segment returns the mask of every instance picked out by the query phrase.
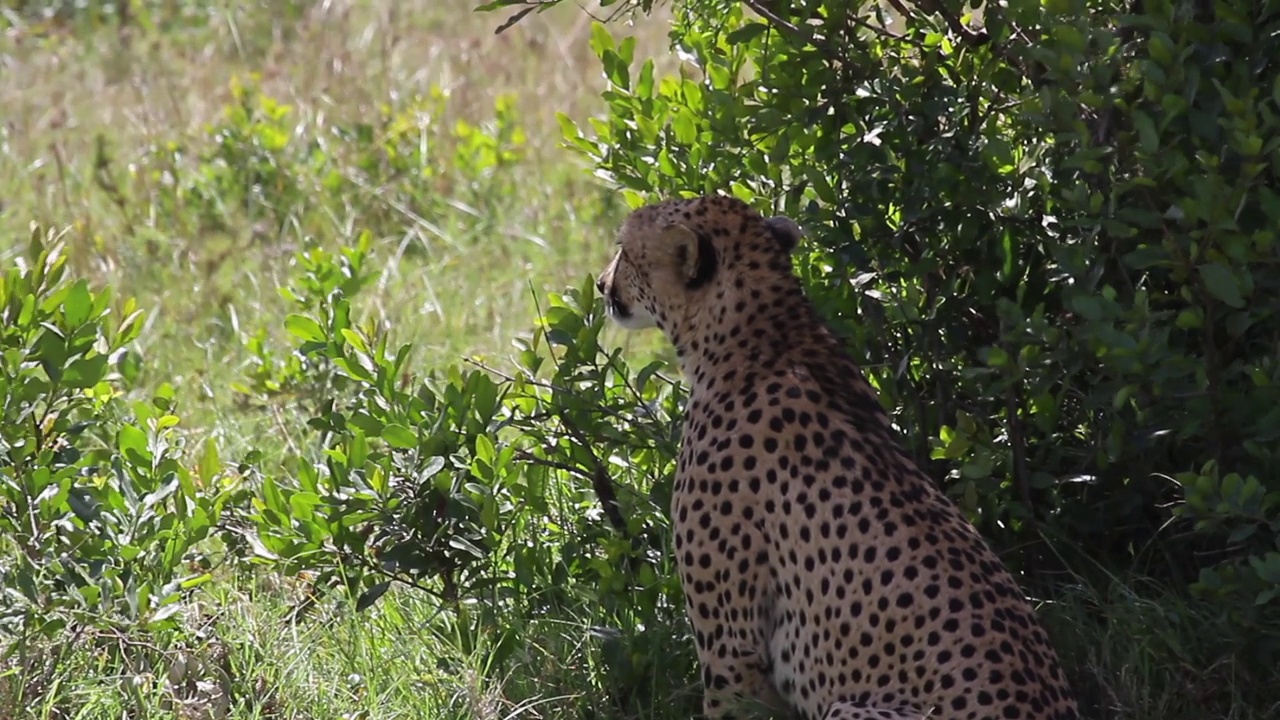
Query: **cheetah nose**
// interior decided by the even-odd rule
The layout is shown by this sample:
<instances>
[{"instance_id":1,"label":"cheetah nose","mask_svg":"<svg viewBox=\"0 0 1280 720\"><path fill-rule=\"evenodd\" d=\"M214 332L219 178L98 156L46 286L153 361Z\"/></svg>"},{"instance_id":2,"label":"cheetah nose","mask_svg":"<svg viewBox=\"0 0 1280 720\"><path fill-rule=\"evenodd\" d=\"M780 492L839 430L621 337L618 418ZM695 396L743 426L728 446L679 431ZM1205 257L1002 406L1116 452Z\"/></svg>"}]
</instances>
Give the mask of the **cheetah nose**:
<instances>
[{"instance_id":1,"label":"cheetah nose","mask_svg":"<svg viewBox=\"0 0 1280 720\"><path fill-rule=\"evenodd\" d=\"M603 277L601 277L596 280L595 286L600 293L603 294L605 289Z\"/></svg>"}]
</instances>

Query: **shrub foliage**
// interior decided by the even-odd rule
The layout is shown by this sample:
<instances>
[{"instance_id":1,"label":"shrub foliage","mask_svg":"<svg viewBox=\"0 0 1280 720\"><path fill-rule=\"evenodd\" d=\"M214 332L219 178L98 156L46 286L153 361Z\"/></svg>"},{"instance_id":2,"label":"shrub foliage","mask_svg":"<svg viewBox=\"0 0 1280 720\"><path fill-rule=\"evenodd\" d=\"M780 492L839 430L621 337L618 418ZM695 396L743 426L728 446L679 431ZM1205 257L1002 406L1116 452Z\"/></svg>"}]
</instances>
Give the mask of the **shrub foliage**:
<instances>
[{"instance_id":1,"label":"shrub foliage","mask_svg":"<svg viewBox=\"0 0 1280 720\"><path fill-rule=\"evenodd\" d=\"M801 220L813 239L797 262L810 290L848 337L918 457L966 510L1025 570L1083 569L1083 558L1111 567L1132 565L1214 597L1231 598L1242 622L1253 623L1280 598L1280 480L1275 441L1280 430L1280 394L1276 166L1280 143L1280 58L1271 35L1280 27L1280 9L1266 3L1072 2L987 4L980 19L959 2L922 3L893 13L816 0L777 3L694 0L677 4L675 42L686 60L680 77L655 78L653 60L637 63L631 46L598 27L592 41L609 81L609 114L585 130L564 119L566 138L640 202L655 197L726 190L766 211L784 211Z\"/></svg>"}]
</instances>

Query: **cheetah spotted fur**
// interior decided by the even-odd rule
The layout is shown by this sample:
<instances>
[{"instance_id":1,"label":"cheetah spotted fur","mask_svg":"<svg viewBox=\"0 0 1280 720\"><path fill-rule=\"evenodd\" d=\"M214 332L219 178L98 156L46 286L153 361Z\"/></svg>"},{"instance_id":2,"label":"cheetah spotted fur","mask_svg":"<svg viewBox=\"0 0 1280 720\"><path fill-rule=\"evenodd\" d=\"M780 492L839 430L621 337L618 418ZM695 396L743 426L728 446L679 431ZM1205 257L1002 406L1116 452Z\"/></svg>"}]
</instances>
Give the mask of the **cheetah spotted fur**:
<instances>
[{"instance_id":1,"label":"cheetah spotted fur","mask_svg":"<svg viewBox=\"0 0 1280 720\"><path fill-rule=\"evenodd\" d=\"M959 510L906 455L872 388L804 295L790 261L801 231L789 218L766 218L738 200L718 196L661 202L634 210L620 229L616 254L597 282L611 317L628 330L657 326L674 345L690 387L671 509L675 554L702 673L706 717L737 718L741 700L757 701L808 720L1075 720L1079 713L1054 651L1013 577Z\"/></svg>"}]
</instances>

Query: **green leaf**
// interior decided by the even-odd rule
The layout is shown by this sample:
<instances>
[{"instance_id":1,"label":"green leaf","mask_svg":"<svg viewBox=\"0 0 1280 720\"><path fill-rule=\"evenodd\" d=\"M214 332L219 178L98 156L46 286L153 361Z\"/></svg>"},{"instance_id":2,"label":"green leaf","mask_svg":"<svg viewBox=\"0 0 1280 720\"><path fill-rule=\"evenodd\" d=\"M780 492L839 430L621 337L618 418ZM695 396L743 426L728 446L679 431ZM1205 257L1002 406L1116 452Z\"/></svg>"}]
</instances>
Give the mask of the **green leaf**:
<instances>
[{"instance_id":1,"label":"green leaf","mask_svg":"<svg viewBox=\"0 0 1280 720\"><path fill-rule=\"evenodd\" d=\"M488 436L482 434L475 437L475 458L491 466L492 466L495 455L495 446Z\"/></svg>"},{"instance_id":2,"label":"green leaf","mask_svg":"<svg viewBox=\"0 0 1280 720\"><path fill-rule=\"evenodd\" d=\"M606 50L615 50L615 45L612 36L605 25L600 22L593 22L590 33L589 46L593 53L601 58Z\"/></svg>"},{"instance_id":3,"label":"green leaf","mask_svg":"<svg viewBox=\"0 0 1280 720\"><path fill-rule=\"evenodd\" d=\"M666 368L666 363L660 360L651 362L639 371L636 375L635 385L637 392L643 394L647 389L649 382L654 375Z\"/></svg>"},{"instance_id":4,"label":"green leaf","mask_svg":"<svg viewBox=\"0 0 1280 720\"><path fill-rule=\"evenodd\" d=\"M687 108L681 107L677 111L672 119L672 128L675 133L677 142L687 145L694 143L697 138L697 126L695 117Z\"/></svg>"},{"instance_id":5,"label":"green leaf","mask_svg":"<svg viewBox=\"0 0 1280 720\"><path fill-rule=\"evenodd\" d=\"M478 559L484 559L484 552L470 541L464 537L455 535L449 538L448 543L449 546L467 553Z\"/></svg>"},{"instance_id":6,"label":"green leaf","mask_svg":"<svg viewBox=\"0 0 1280 720\"><path fill-rule=\"evenodd\" d=\"M1145 153L1154 155L1159 149L1159 136L1151 117L1136 108L1132 113L1132 119L1139 138L1139 143Z\"/></svg>"},{"instance_id":7,"label":"green leaf","mask_svg":"<svg viewBox=\"0 0 1280 720\"><path fill-rule=\"evenodd\" d=\"M731 45L744 44L765 33L770 29L766 23L752 22L746 24L730 33L725 38L726 42Z\"/></svg>"},{"instance_id":8,"label":"green leaf","mask_svg":"<svg viewBox=\"0 0 1280 720\"><path fill-rule=\"evenodd\" d=\"M356 331L349 328L342 328L339 332L346 341L354 348L360 352L365 354L369 354L369 349L363 338Z\"/></svg>"},{"instance_id":9,"label":"green leaf","mask_svg":"<svg viewBox=\"0 0 1280 720\"><path fill-rule=\"evenodd\" d=\"M368 382L374 382L374 376L370 373L358 362L349 360L343 357L333 357L332 361L345 375L353 379ZM344 328L343 332L347 332Z\"/></svg>"},{"instance_id":10,"label":"green leaf","mask_svg":"<svg viewBox=\"0 0 1280 720\"><path fill-rule=\"evenodd\" d=\"M618 53L611 50L606 50L601 57L606 76L612 84L624 90L630 90L630 83L629 68L625 61Z\"/></svg>"},{"instance_id":11,"label":"green leaf","mask_svg":"<svg viewBox=\"0 0 1280 720\"><path fill-rule=\"evenodd\" d=\"M217 444L213 437L208 437L205 442L197 466L197 474L201 481L207 485L221 469L221 464Z\"/></svg>"},{"instance_id":12,"label":"green leaf","mask_svg":"<svg viewBox=\"0 0 1280 720\"><path fill-rule=\"evenodd\" d=\"M323 328L316 320L302 314L292 313L285 318L285 327L294 336L302 340L310 342L325 342L326 338Z\"/></svg>"},{"instance_id":13,"label":"green leaf","mask_svg":"<svg viewBox=\"0 0 1280 720\"><path fill-rule=\"evenodd\" d=\"M648 59L643 63L637 84L633 94L637 97L642 98L649 98L653 96L654 82L654 75L655 65L653 59Z\"/></svg>"},{"instance_id":14,"label":"green leaf","mask_svg":"<svg viewBox=\"0 0 1280 720\"><path fill-rule=\"evenodd\" d=\"M67 358L67 349L65 336L54 326L47 323L42 323L43 330L35 342L32 358L39 361L51 380L59 383Z\"/></svg>"},{"instance_id":15,"label":"green leaf","mask_svg":"<svg viewBox=\"0 0 1280 720\"><path fill-rule=\"evenodd\" d=\"M283 513L286 509L287 503L276 482L270 475L266 475L262 480L260 492L260 498L266 508L270 509Z\"/></svg>"},{"instance_id":16,"label":"green leaf","mask_svg":"<svg viewBox=\"0 0 1280 720\"><path fill-rule=\"evenodd\" d=\"M825 203L836 204L838 200L834 189L820 168L814 165L808 165L803 168L804 176L812 186L816 194L821 201Z\"/></svg>"},{"instance_id":17,"label":"green leaf","mask_svg":"<svg viewBox=\"0 0 1280 720\"><path fill-rule=\"evenodd\" d=\"M78 518L87 524L97 522L100 516L101 505L88 496L88 490L72 488L66 496L66 504Z\"/></svg>"},{"instance_id":18,"label":"green leaf","mask_svg":"<svg viewBox=\"0 0 1280 720\"><path fill-rule=\"evenodd\" d=\"M146 432L134 425L124 425L119 429L117 443L120 453L131 462L137 465L149 465L151 456L148 447L148 438Z\"/></svg>"},{"instance_id":19,"label":"green leaf","mask_svg":"<svg viewBox=\"0 0 1280 720\"><path fill-rule=\"evenodd\" d=\"M509 6L521 4L523 0L492 0L491 2L485 3L475 8L475 12L488 12Z\"/></svg>"},{"instance_id":20,"label":"green leaf","mask_svg":"<svg viewBox=\"0 0 1280 720\"><path fill-rule=\"evenodd\" d=\"M1118 390L1113 397L1112 406L1114 411L1119 412L1129 400L1136 388L1131 385L1126 385Z\"/></svg>"},{"instance_id":21,"label":"green leaf","mask_svg":"<svg viewBox=\"0 0 1280 720\"><path fill-rule=\"evenodd\" d=\"M1130 267L1141 270L1149 268L1159 264L1169 262L1170 256L1167 250L1157 245L1142 245L1123 256L1123 261Z\"/></svg>"},{"instance_id":22,"label":"green leaf","mask_svg":"<svg viewBox=\"0 0 1280 720\"><path fill-rule=\"evenodd\" d=\"M974 479L986 478L990 476L993 466L993 461L989 454L985 453L978 453L973 459L963 464L960 473L963 478Z\"/></svg>"},{"instance_id":23,"label":"green leaf","mask_svg":"<svg viewBox=\"0 0 1280 720\"><path fill-rule=\"evenodd\" d=\"M1240 309L1246 306L1239 281L1234 273L1226 266L1218 262L1211 262L1198 266L1199 274L1208 292L1216 299L1234 308Z\"/></svg>"},{"instance_id":24,"label":"green leaf","mask_svg":"<svg viewBox=\"0 0 1280 720\"><path fill-rule=\"evenodd\" d=\"M634 53L636 42L635 36L629 36L624 38L618 47L618 53L622 60L629 66L634 60Z\"/></svg>"},{"instance_id":25,"label":"green leaf","mask_svg":"<svg viewBox=\"0 0 1280 720\"><path fill-rule=\"evenodd\" d=\"M176 393L173 387L167 382L160 385L156 390L152 400L154 406L166 412L172 407Z\"/></svg>"},{"instance_id":26,"label":"green leaf","mask_svg":"<svg viewBox=\"0 0 1280 720\"><path fill-rule=\"evenodd\" d=\"M1008 353L1002 348L997 346L991 346L987 351L986 363L992 367L1003 367L1007 365L1009 361Z\"/></svg>"},{"instance_id":27,"label":"green leaf","mask_svg":"<svg viewBox=\"0 0 1280 720\"><path fill-rule=\"evenodd\" d=\"M445 459L439 456L432 456L420 472L417 479L418 485L423 485L442 470L445 465Z\"/></svg>"},{"instance_id":28,"label":"green leaf","mask_svg":"<svg viewBox=\"0 0 1280 720\"><path fill-rule=\"evenodd\" d=\"M377 437L381 435L384 426L380 421L363 411L354 411L347 419L347 424L351 427L358 429L367 435Z\"/></svg>"},{"instance_id":29,"label":"green leaf","mask_svg":"<svg viewBox=\"0 0 1280 720\"><path fill-rule=\"evenodd\" d=\"M36 302L36 297L32 294L28 294L24 297L17 321L17 326L24 328L30 325L35 312Z\"/></svg>"},{"instance_id":30,"label":"green leaf","mask_svg":"<svg viewBox=\"0 0 1280 720\"><path fill-rule=\"evenodd\" d=\"M313 516L314 508L320 504L321 500L317 494L308 492L296 492L290 496L288 502L292 518L296 521L305 521L310 520Z\"/></svg>"},{"instance_id":31,"label":"green leaf","mask_svg":"<svg viewBox=\"0 0 1280 720\"><path fill-rule=\"evenodd\" d=\"M384 581L376 584L365 590L358 598L356 604L356 611L360 612L370 607L381 597L387 592L391 585L391 581Z\"/></svg>"},{"instance_id":32,"label":"green leaf","mask_svg":"<svg viewBox=\"0 0 1280 720\"><path fill-rule=\"evenodd\" d=\"M75 328L85 323L89 317L93 306L93 299L85 280L78 280L69 290L63 303L63 312L66 323L69 328Z\"/></svg>"},{"instance_id":33,"label":"green leaf","mask_svg":"<svg viewBox=\"0 0 1280 720\"><path fill-rule=\"evenodd\" d=\"M1017 243L1011 231L1007 228L1002 234L1000 252L1002 259L1002 265L998 276L1002 282L1009 282L1014 279L1017 268L1017 262L1019 253Z\"/></svg>"},{"instance_id":34,"label":"green leaf","mask_svg":"<svg viewBox=\"0 0 1280 720\"><path fill-rule=\"evenodd\" d=\"M248 532L245 536L251 547L254 554L260 558L272 561L277 561L281 560L280 556L267 547L263 540L256 533Z\"/></svg>"},{"instance_id":35,"label":"green leaf","mask_svg":"<svg viewBox=\"0 0 1280 720\"><path fill-rule=\"evenodd\" d=\"M62 381L67 388L82 389L92 387L100 382L105 376L108 363L108 356L96 354L91 357L78 359L72 362L64 369Z\"/></svg>"},{"instance_id":36,"label":"green leaf","mask_svg":"<svg viewBox=\"0 0 1280 720\"><path fill-rule=\"evenodd\" d=\"M186 578L180 582L180 587L184 590L189 590L200 586L213 579L213 576L209 573L202 574Z\"/></svg>"},{"instance_id":37,"label":"green leaf","mask_svg":"<svg viewBox=\"0 0 1280 720\"><path fill-rule=\"evenodd\" d=\"M393 423L385 426L382 431L381 436L387 443L396 448L407 449L416 447L417 443L417 436L413 431L403 425Z\"/></svg>"},{"instance_id":38,"label":"green leaf","mask_svg":"<svg viewBox=\"0 0 1280 720\"><path fill-rule=\"evenodd\" d=\"M1146 46L1149 53L1152 58L1159 63L1166 66L1172 62L1173 52L1173 41L1167 33L1161 32L1153 32L1149 38Z\"/></svg>"},{"instance_id":39,"label":"green leaf","mask_svg":"<svg viewBox=\"0 0 1280 720\"><path fill-rule=\"evenodd\" d=\"M134 383L141 374L142 366L141 358L138 353L126 350L119 353L116 365L116 370L126 383Z\"/></svg>"},{"instance_id":40,"label":"green leaf","mask_svg":"<svg viewBox=\"0 0 1280 720\"><path fill-rule=\"evenodd\" d=\"M1087 320L1092 321L1097 321L1101 319L1105 313L1101 302L1096 296L1079 294L1071 297L1069 303L1072 310Z\"/></svg>"},{"instance_id":41,"label":"green leaf","mask_svg":"<svg viewBox=\"0 0 1280 720\"><path fill-rule=\"evenodd\" d=\"M357 427L348 445L348 467L353 468L363 468L368 458L368 446L366 434Z\"/></svg>"}]
</instances>

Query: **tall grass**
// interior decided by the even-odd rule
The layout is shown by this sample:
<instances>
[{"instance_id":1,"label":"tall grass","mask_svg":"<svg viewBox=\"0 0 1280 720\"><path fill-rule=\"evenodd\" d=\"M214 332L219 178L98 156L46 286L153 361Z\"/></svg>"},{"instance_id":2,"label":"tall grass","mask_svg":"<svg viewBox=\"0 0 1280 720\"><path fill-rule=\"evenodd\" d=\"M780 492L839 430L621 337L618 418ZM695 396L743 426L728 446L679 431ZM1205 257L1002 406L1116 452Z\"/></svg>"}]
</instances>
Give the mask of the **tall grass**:
<instances>
[{"instance_id":1,"label":"tall grass","mask_svg":"<svg viewBox=\"0 0 1280 720\"><path fill-rule=\"evenodd\" d=\"M582 120L600 110L601 73L587 45L591 15L569 5L534 16L497 36L501 15L475 14L470 0L281 2L134 3L155 11L124 23L106 12L42 13L38 2L4 6L0 46L0 261L14 261L35 223L63 235L74 273L138 298L150 317L138 343L145 360L141 395L166 382L183 389L185 431L192 443L215 435L229 456L296 443L304 418L288 403L252 408L233 388L270 353L289 351L280 322L288 303L278 295L300 248L339 248L370 231L381 269L375 286L362 292L360 311L416 347L415 366L428 369L477 354L503 366L512 339L534 322L538 294L579 283L605 260L622 206L561 143L557 112ZM394 592L370 614L329 605L295 622L282 620L307 593L294 582L268 578L251 588L229 580L213 589L190 618L190 634L147 639L155 651L121 655L118 645L79 643L0 661L0 718L171 716L330 718L355 717L471 718L548 717L549 708L589 707L608 692L592 682L590 617L552 618L526 629L517 669L493 675L487 638L419 596ZM665 47L666 19L658 15L632 28L644 53ZM389 167L389 146L416 153L406 167ZM318 153L327 157L323 170L310 164Z\"/></svg>"},{"instance_id":2,"label":"tall grass","mask_svg":"<svg viewBox=\"0 0 1280 720\"><path fill-rule=\"evenodd\" d=\"M493 34L502 16L472 13L469 0L415 0L408 2L321 2L200 3L165 31L42 22L16 25L0 36L0 55L8 69L0 83L5 122L0 129L0 252L7 258L25 240L30 222L65 230L75 271L134 294L154 315L140 341L151 380L199 387L200 406L186 408L198 425L232 439L270 431L289 443L289 423L240 413L226 388L254 359L247 339L261 328L274 337L285 304L274 292L296 249L309 243L333 247L372 227L384 269L361 309L418 348L417 364L429 367L467 355L502 355L533 317L533 293L578 282L604 260L621 207L561 145L556 111L581 119L598 110L600 71L586 44L591 15L569 6L531 17L500 35ZM237 84L255 83L263 95L289 107L279 126L290 145L262 161L288 175L305 163L310 144L337 146L336 129L401 111L416 122L436 177L416 180L417 194L397 193L406 180L389 174L373 185L351 149L335 149L337 171L351 182L339 193L326 192L319 177L297 178L300 199L286 208L269 196L267 214L237 212L239 198L204 192L218 223L196 222L190 193L174 206L171 187L211 169L197 157L215 147ZM518 142L515 159L485 173L456 167L459 123L485 131L504 102ZM635 26L641 45L655 52L665 43L662 16ZM228 170L229 189L240 191L250 179ZM413 104L436 93L440 102Z\"/></svg>"}]
</instances>

